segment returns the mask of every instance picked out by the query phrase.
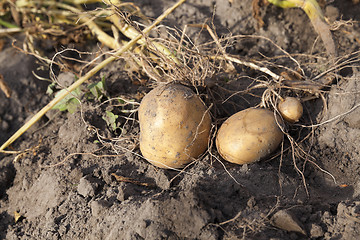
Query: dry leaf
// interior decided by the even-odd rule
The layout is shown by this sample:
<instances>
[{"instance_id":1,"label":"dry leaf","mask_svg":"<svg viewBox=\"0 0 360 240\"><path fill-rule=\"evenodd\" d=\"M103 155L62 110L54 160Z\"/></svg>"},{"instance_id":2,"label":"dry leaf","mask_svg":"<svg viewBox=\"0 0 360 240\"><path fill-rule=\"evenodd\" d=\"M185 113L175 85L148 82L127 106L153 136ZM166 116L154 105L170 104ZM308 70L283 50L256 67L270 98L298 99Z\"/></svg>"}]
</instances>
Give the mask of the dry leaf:
<instances>
[{"instance_id":1,"label":"dry leaf","mask_svg":"<svg viewBox=\"0 0 360 240\"><path fill-rule=\"evenodd\" d=\"M2 51L3 47L4 47L5 43L4 39L0 39L0 51Z\"/></svg>"},{"instance_id":2,"label":"dry leaf","mask_svg":"<svg viewBox=\"0 0 360 240\"><path fill-rule=\"evenodd\" d=\"M261 7L268 4L269 3L265 0L253 0L252 3L252 13L254 18L257 22L257 28L262 28L264 25L265 24L262 18L261 13Z\"/></svg>"},{"instance_id":3,"label":"dry leaf","mask_svg":"<svg viewBox=\"0 0 360 240\"><path fill-rule=\"evenodd\" d=\"M14 211L14 219L16 224L22 217L22 215L20 215L20 213L16 211Z\"/></svg>"},{"instance_id":4,"label":"dry leaf","mask_svg":"<svg viewBox=\"0 0 360 240\"><path fill-rule=\"evenodd\" d=\"M10 7L10 11L13 18L13 19L18 26L20 26L21 18L20 19L20 14L17 10L15 6L15 1L16 0L12 0L12 1L14 4L11 4Z\"/></svg>"},{"instance_id":5,"label":"dry leaf","mask_svg":"<svg viewBox=\"0 0 360 240\"><path fill-rule=\"evenodd\" d=\"M8 86L4 80L3 74L2 76L0 73L0 90L2 90L6 96L8 98L12 97L11 96L12 91L11 90Z\"/></svg>"},{"instance_id":6,"label":"dry leaf","mask_svg":"<svg viewBox=\"0 0 360 240\"><path fill-rule=\"evenodd\" d=\"M115 179L119 182L126 182L131 183L142 186L150 187L154 187L154 185L149 183L146 183L134 180L130 178L126 177L120 176L114 173L110 174L115 177Z\"/></svg>"},{"instance_id":7,"label":"dry leaf","mask_svg":"<svg viewBox=\"0 0 360 240\"><path fill-rule=\"evenodd\" d=\"M337 51L330 29L329 25L319 16L315 16L315 17L311 19L313 26L317 32L320 36L324 44L326 51L330 57L335 57L337 56Z\"/></svg>"}]
</instances>

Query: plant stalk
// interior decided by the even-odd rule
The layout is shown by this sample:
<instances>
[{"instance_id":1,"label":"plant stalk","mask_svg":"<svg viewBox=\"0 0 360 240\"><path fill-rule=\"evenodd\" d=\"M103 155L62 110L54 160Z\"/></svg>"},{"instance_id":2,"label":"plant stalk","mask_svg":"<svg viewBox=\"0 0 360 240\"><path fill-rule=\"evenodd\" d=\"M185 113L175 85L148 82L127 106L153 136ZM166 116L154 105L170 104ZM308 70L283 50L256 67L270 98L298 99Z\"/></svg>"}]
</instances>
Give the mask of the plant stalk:
<instances>
[{"instance_id":1,"label":"plant stalk","mask_svg":"<svg viewBox=\"0 0 360 240\"><path fill-rule=\"evenodd\" d=\"M96 66L66 89L68 91L64 91L51 101L44 107L38 112L15 133L0 147L0 153L18 138L25 132L35 123L47 112L60 101L70 93L108 64L112 62L129 49L140 40L143 36L147 34L173 11L187 0L179 0L178 2L168 9L153 22L150 26L146 27L143 31L130 41L126 44L122 46L119 50Z\"/></svg>"}]
</instances>

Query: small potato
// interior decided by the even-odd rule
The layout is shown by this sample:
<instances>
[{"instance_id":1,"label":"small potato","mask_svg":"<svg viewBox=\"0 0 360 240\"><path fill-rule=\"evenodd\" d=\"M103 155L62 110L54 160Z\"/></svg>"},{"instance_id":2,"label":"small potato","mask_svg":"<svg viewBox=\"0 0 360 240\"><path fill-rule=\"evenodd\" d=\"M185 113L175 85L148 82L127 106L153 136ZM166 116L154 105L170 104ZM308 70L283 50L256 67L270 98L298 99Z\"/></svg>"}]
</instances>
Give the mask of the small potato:
<instances>
[{"instance_id":1,"label":"small potato","mask_svg":"<svg viewBox=\"0 0 360 240\"><path fill-rule=\"evenodd\" d=\"M284 119L285 120L290 123L294 123L298 121L301 117L303 113L303 107L299 99L292 97L286 97L285 99L278 104L278 109Z\"/></svg>"},{"instance_id":2,"label":"small potato","mask_svg":"<svg viewBox=\"0 0 360 240\"><path fill-rule=\"evenodd\" d=\"M261 109L249 108L233 115L224 122L218 131L216 141L217 150L224 159L230 162L238 164L246 164L255 162L267 156L277 148L283 139L283 134L276 122L273 112L266 109Z\"/></svg>"},{"instance_id":3,"label":"small potato","mask_svg":"<svg viewBox=\"0 0 360 240\"><path fill-rule=\"evenodd\" d=\"M158 87L149 92L143 99L138 111L140 127L140 149L143 155L148 161L156 166L163 168L181 168L203 153L207 149L211 125L211 118L200 98L189 88L179 84L166 84L168 85Z\"/></svg>"}]
</instances>

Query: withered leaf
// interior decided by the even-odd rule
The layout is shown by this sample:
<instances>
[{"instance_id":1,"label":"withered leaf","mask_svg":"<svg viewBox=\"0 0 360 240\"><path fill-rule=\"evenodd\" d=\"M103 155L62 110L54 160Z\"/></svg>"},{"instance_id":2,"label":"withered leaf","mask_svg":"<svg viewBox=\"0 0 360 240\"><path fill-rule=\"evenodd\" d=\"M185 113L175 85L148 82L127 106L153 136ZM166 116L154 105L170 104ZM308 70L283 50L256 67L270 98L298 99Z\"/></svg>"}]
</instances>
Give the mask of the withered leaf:
<instances>
[{"instance_id":1,"label":"withered leaf","mask_svg":"<svg viewBox=\"0 0 360 240\"><path fill-rule=\"evenodd\" d=\"M11 90L6 83L4 79L3 75L0 74L0 90L2 90L7 98L10 98L11 96L12 91Z\"/></svg>"},{"instance_id":2,"label":"withered leaf","mask_svg":"<svg viewBox=\"0 0 360 240\"><path fill-rule=\"evenodd\" d=\"M150 183L148 183L137 181L127 177L120 176L114 173L110 174L119 182L126 182L131 183L142 186L151 187L155 187L155 185Z\"/></svg>"}]
</instances>

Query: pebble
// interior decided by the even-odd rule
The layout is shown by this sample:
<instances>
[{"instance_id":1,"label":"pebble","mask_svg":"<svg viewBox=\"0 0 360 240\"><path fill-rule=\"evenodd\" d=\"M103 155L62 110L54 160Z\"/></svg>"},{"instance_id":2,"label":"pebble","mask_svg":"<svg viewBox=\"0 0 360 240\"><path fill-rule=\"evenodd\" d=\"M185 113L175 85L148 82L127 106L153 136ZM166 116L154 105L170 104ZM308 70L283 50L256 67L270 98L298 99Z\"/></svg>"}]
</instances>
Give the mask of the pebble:
<instances>
[{"instance_id":1,"label":"pebble","mask_svg":"<svg viewBox=\"0 0 360 240\"><path fill-rule=\"evenodd\" d=\"M10 125L9 124L7 121L3 120L1 121L0 119L1 123L0 122L0 127L5 133L8 129L9 130Z\"/></svg>"}]
</instances>

